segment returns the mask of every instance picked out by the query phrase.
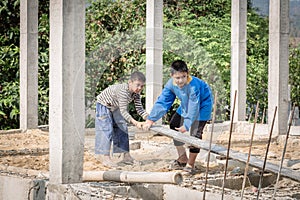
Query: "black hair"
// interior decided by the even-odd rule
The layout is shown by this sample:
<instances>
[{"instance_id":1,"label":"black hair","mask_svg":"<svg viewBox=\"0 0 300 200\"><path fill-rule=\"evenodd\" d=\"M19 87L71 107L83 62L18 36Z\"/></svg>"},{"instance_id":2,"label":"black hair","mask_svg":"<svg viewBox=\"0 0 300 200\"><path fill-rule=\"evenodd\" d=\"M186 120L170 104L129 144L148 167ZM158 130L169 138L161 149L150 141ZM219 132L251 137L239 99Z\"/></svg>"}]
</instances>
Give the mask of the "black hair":
<instances>
[{"instance_id":1,"label":"black hair","mask_svg":"<svg viewBox=\"0 0 300 200\"><path fill-rule=\"evenodd\" d=\"M144 74L138 71L134 72L133 72L130 77L130 80L133 81L139 81L146 82L146 78L145 78Z\"/></svg>"},{"instance_id":2,"label":"black hair","mask_svg":"<svg viewBox=\"0 0 300 200\"><path fill-rule=\"evenodd\" d=\"M177 60L175 61L171 64L171 68L170 70L172 75L177 72L186 72L188 73L189 71L187 65L184 61L181 60Z\"/></svg>"}]
</instances>

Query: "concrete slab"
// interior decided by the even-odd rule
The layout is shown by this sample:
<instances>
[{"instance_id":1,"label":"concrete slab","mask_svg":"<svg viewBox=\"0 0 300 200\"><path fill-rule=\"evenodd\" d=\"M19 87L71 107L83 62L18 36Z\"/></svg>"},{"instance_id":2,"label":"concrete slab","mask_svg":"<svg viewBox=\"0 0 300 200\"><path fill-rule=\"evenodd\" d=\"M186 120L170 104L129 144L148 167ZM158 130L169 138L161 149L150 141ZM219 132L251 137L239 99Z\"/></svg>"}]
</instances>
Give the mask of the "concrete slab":
<instances>
[{"instance_id":1,"label":"concrete slab","mask_svg":"<svg viewBox=\"0 0 300 200\"><path fill-rule=\"evenodd\" d=\"M195 190L191 190L177 186L173 185L164 185L164 200L181 200L185 199L192 200L198 200L203 198L203 192L202 192ZM212 193L210 192L206 192L206 199L214 200L215 199L221 199L222 196L219 194ZM240 198L229 195L224 195L224 200L235 200L240 199Z\"/></svg>"},{"instance_id":2,"label":"concrete slab","mask_svg":"<svg viewBox=\"0 0 300 200\"><path fill-rule=\"evenodd\" d=\"M0 199L11 200L18 200L39 199L45 199L46 190L45 187L45 181L43 180L35 180L16 176L12 176L0 175Z\"/></svg>"}]
</instances>

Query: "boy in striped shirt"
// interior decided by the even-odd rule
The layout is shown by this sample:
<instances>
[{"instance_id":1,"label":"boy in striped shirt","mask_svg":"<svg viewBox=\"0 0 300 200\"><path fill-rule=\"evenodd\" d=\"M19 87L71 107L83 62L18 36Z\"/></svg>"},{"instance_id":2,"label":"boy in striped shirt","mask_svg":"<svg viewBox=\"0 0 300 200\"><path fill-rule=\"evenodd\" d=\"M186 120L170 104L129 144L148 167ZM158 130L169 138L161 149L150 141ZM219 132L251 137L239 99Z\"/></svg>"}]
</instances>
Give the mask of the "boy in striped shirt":
<instances>
[{"instance_id":1,"label":"boy in striped shirt","mask_svg":"<svg viewBox=\"0 0 300 200\"><path fill-rule=\"evenodd\" d=\"M134 159L131 156L129 152L129 147L128 128L127 123L131 123L141 129L142 123L135 120L128 112L128 104L133 101L137 112L143 119L146 119L148 115L144 109L141 102L140 94L144 87L146 79L142 72L133 72L131 75L130 80L126 83L111 85L100 93L97 97L95 127L96 134L95 141L95 155L101 155L103 165L109 167L114 167L118 166L111 160L110 153L111 144L113 143L113 153L123 153L123 160L120 162L127 164L133 164Z\"/></svg>"}]
</instances>

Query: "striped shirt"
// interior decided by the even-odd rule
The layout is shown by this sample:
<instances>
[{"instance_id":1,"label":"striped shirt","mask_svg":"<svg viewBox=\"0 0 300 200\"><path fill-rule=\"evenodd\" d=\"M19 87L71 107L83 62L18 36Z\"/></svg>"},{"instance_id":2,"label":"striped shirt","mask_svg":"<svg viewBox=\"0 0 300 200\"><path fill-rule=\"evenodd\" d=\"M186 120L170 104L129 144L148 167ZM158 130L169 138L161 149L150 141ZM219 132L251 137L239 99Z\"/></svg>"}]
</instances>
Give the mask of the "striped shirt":
<instances>
[{"instance_id":1,"label":"striped shirt","mask_svg":"<svg viewBox=\"0 0 300 200\"><path fill-rule=\"evenodd\" d=\"M128 112L128 104L133 101L134 101L135 107L138 114L144 119L146 119L148 115L144 109L141 102L140 94L132 93L129 90L128 83L125 83L121 84L115 84L108 87L101 92L97 97L97 102L105 106L111 110L112 111L113 111L119 108L120 110L121 115L123 116L126 121L131 122L132 117Z\"/></svg>"}]
</instances>

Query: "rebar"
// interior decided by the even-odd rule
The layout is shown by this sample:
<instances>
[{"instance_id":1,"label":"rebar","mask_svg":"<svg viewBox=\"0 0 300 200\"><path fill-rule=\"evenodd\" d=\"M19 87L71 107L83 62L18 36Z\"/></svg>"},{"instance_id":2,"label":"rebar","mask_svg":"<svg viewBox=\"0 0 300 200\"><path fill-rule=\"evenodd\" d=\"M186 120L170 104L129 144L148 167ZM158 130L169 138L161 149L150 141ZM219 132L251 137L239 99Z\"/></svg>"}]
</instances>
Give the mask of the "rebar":
<instances>
[{"instance_id":1,"label":"rebar","mask_svg":"<svg viewBox=\"0 0 300 200\"><path fill-rule=\"evenodd\" d=\"M259 199L259 196L262 183L264 172L266 164L267 158L268 153L271 140L273 129L275 121L275 118L277 110L277 106L276 105L273 118L270 132L269 137L269 138L266 151L264 161L262 170L260 176L258 188L257 195L257 200Z\"/></svg>"},{"instance_id":2,"label":"rebar","mask_svg":"<svg viewBox=\"0 0 300 200\"><path fill-rule=\"evenodd\" d=\"M224 196L224 190L225 184L227 173L228 161L230 149L231 142L231 138L233 126L234 115L235 109L236 99L237 91L235 90L234 100L232 112L230 128L228 144L227 150L226 161L225 167L224 176L222 187L222 197L221 199L223 200Z\"/></svg>"},{"instance_id":3,"label":"rebar","mask_svg":"<svg viewBox=\"0 0 300 200\"><path fill-rule=\"evenodd\" d=\"M243 199L243 197L246 181L247 176L248 172L249 164L251 153L252 146L254 134L255 132L255 128L257 120L259 108L259 101L258 101L256 106L256 110L255 115L253 127L250 141L248 156L245 168L243 182L241 194L241 199Z\"/></svg>"},{"instance_id":4,"label":"rebar","mask_svg":"<svg viewBox=\"0 0 300 200\"><path fill-rule=\"evenodd\" d=\"M214 103L213 114L212 118L211 133L209 143L209 147L207 159L207 165L206 169L205 182L203 196L203 200L205 200L206 190L207 181L209 169L210 156L211 150L212 139L213 137L214 126L216 111L217 95L217 91L215 94Z\"/></svg>"},{"instance_id":5,"label":"rebar","mask_svg":"<svg viewBox=\"0 0 300 200\"><path fill-rule=\"evenodd\" d=\"M275 197L275 196L278 186L278 184L280 176L283 163L284 159L285 151L286 153L287 144L289 136L290 130L292 123L294 115L295 108L295 104L294 103L293 108L290 114L288 125L288 130L287 130L285 142L282 154L282 156L278 172L276 183L274 187L273 200Z\"/></svg>"}]
</instances>

